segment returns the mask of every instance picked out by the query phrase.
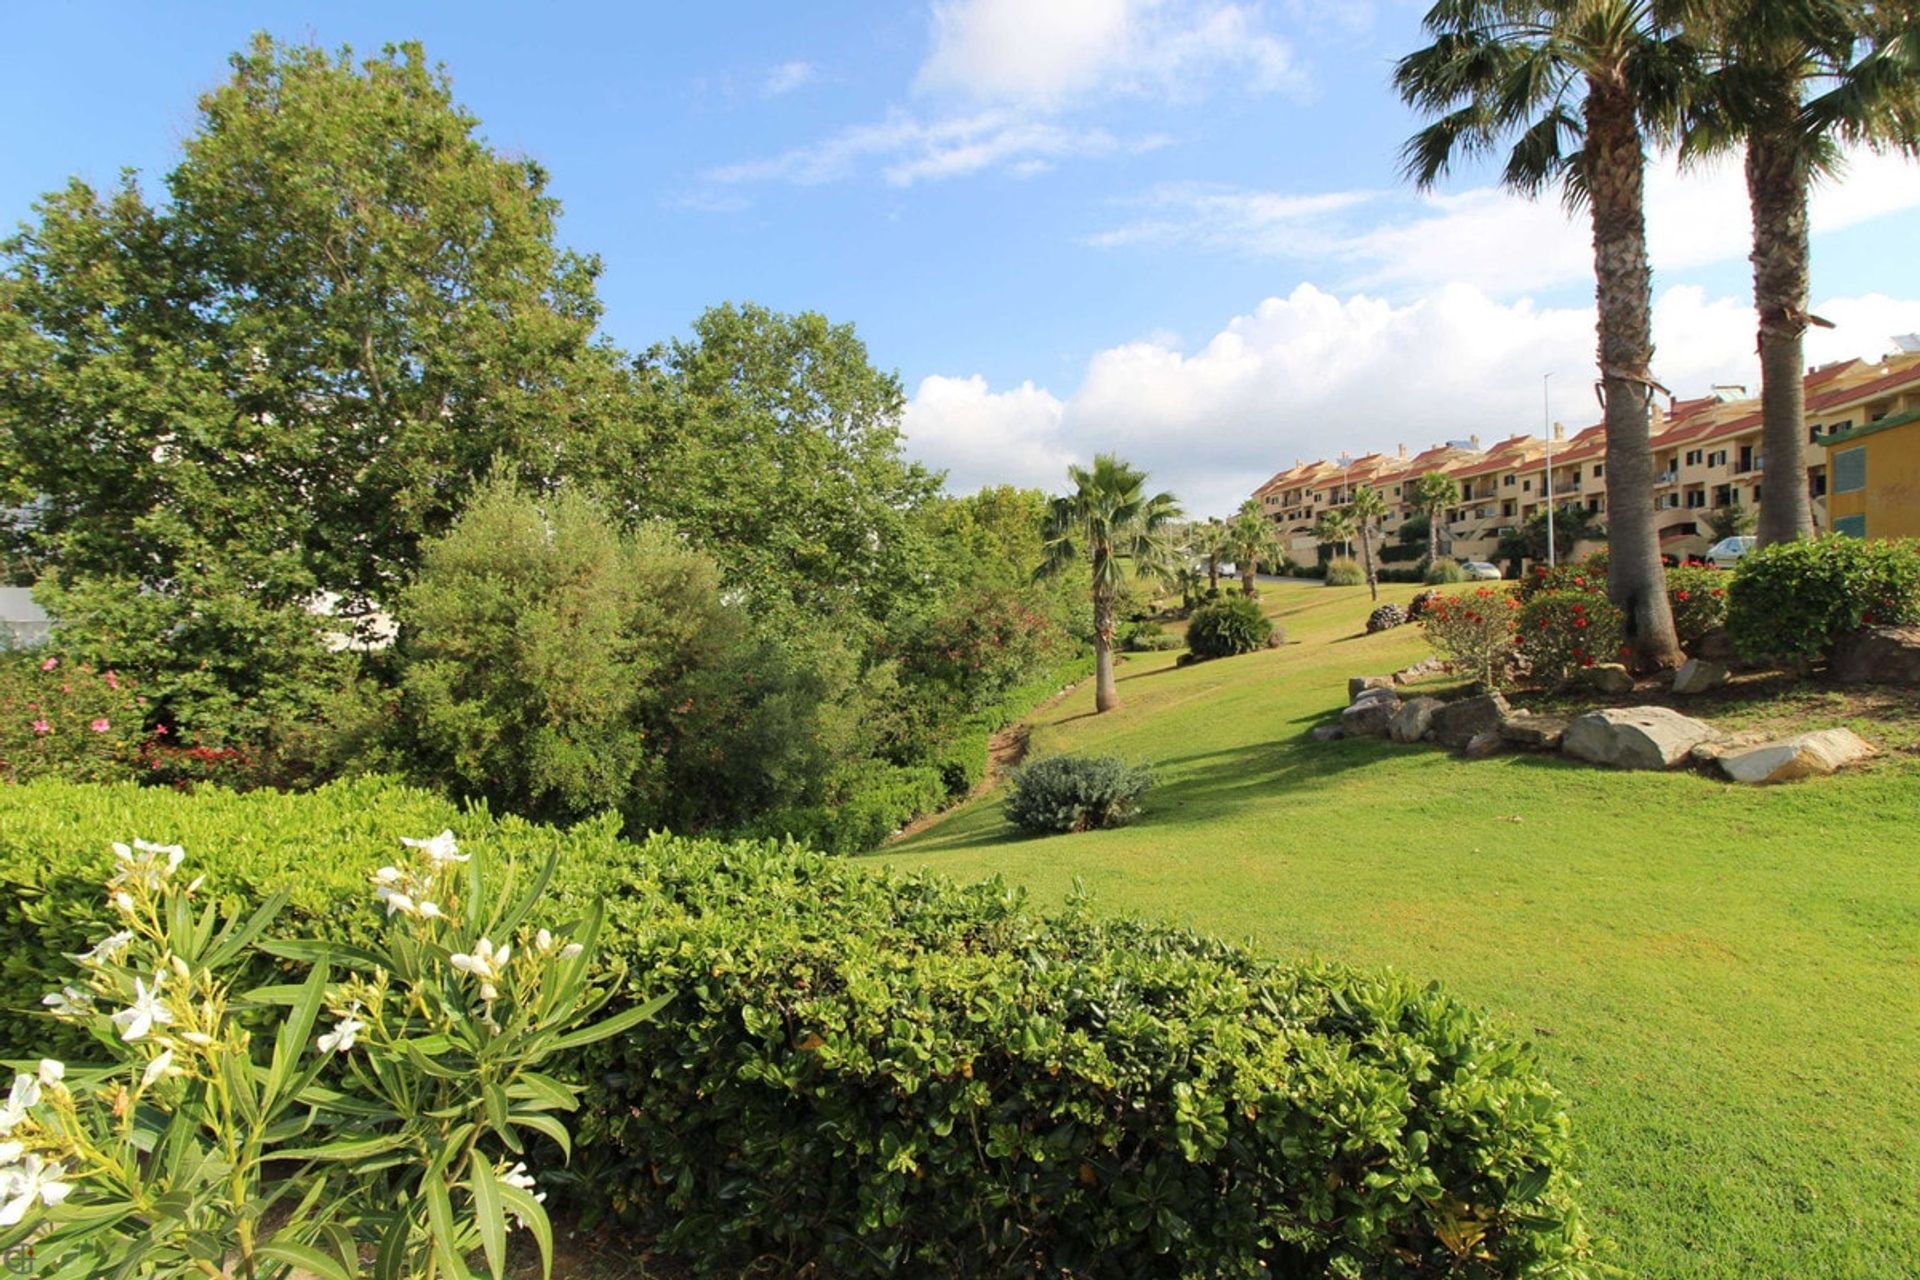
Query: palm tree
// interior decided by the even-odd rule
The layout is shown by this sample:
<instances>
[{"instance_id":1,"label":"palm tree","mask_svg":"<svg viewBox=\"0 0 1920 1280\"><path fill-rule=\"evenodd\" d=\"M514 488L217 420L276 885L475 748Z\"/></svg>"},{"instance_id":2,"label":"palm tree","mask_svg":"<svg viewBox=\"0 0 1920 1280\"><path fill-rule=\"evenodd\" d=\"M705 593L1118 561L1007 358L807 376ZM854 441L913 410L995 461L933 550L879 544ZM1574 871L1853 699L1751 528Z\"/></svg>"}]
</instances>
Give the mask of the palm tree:
<instances>
[{"instance_id":1,"label":"palm tree","mask_svg":"<svg viewBox=\"0 0 1920 1280\"><path fill-rule=\"evenodd\" d=\"M1217 593L1222 562L1231 554L1230 538L1227 524L1218 517L1210 517L1206 521L1193 526L1193 553L1205 560L1210 590Z\"/></svg>"},{"instance_id":2,"label":"palm tree","mask_svg":"<svg viewBox=\"0 0 1920 1280\"><path fill-rule=\"evenodd\" d=\"M1348 511L1342 508L1331 508L1319 514L1312 533L1321 545L1350 544L1354 533L1353 521Z\"/></svg>"},{"instance_id":3,"label":"palm tree","mask_svg":"<svg viewBox=\"0 0 1920 1280\"><path fill-rule=\"evenodd\" d=\"M1641 667L1672 667L1682 660L1668 601L1651 501L1653 463L1649 437L1652 398L1651 275L1647 257L1644 206L1645 140L1673 132L1696 64L1690 44L1654 14L1655 0L1439 0L1423 21L1434 43L1399 60L1394 77L1398 91L1432 120L1404 148L1405 169L1420 188L1432 187L1458 157L1497 151L1511 137L1502 181L1530 196L1558 183L1571 207L1586 206L1592 225L1598 311L1599 363L1607 436L1606 478L1613 532L1608 594L1626 616L1628 640Z\"/></svg>"},{"instance_id":4,"label":"palm tree","mask_svg":"<svg viewBox=\"0 0 1920 1280\"><path fill-rule=\"evenodd\" d=\"M1273 523L1265 516L1256 500L1250 499L1241 506L1227 526L1230 549L1241 575L1243 594L1250 598L1257 596L1256 574L1261 556L1274 554L1278 549L1277 531Z\"/></svg>"},{"instance_id":5,"label":"palm tree","mask_svg":"<svg viewBox=\"0 0 1920 1280\"><path fill-rule=\"evenodd\" d=\"M1446 508L1456 505L1460 500L1460 487L1452 477L1440 472L1428 472L1415 483L1412 496L1415 504L1428 518L1428 542L1427 561L1430 566L1439 559L1439 538L1442 516Z\"/></svg>"},{"instance_id":6,"label":"palm tree","mask_svg":"<svg viewBox=\"0 0 1920 1280\"><path fill-rule=\"evenodd\" d=\"M1743 147L1751 212L1753 281L1761 365L1764 469L1757 532L1760 545L1809 537L1814 531L1806 461L1803 336L1809 324L1828 324L1809 312L1808 200L1811 184L1838 168L1842 142L1920 151L1920 14L1913 7L1840 0L1694 0L1691 31L1706 54L1707 70L1689 112L1686 151L1697 156Z\"/></svg>"},{"instance_id":7,"label":"palm tree","mask_svg":"<svg viewBox=\"0 0 1920 1280\"><path fill-rule=\"evenodd\" d=\"M1357 533L1363 555L1366 575L1372 600L1377 601L1378 595L1376 574L1371 548L1373 535L1388 513L1388 506L1380 491L1364 484L1357 487L1351 496L1347 514Z\"/></svg>"},{"instance_id":8,"label":"palm tree","mask_svg":"<svg viewBox=\"0 0 1920 1280\"><path fill-rule=\"evenodd\" d=\"M1047 578L1082 560L1091 566L1096 677L1096 710L1103 713L1119 705L1111 658L1116 627L1115 602L1130 564L1137 577L1161 573L1168 547L1162 531L1181 514L1173 497L1167 493L1145 496L1146 475L1111 454L1100 454L1090 469L1072 464L1067 471L1076 491L1050 500L1043 532L1045 557L1035 576Z\"/></svg>"}]
</instances>

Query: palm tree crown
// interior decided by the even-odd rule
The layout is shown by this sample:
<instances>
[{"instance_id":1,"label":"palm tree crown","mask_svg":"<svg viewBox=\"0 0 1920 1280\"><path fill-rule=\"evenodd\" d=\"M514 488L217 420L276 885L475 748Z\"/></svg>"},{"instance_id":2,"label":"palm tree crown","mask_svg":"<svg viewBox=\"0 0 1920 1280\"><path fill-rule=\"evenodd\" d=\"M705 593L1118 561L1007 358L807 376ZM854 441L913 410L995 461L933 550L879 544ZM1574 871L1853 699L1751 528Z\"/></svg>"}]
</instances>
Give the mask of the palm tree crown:
<instances>
[{"instance_id":1,"label":"palm tree crown","mask_svg":"<svg viewBox=\"0 0 1920 1280\"><path fill-rule=\"evenodd\" d=\"M1421 476L1414 486L1413 496L1416 506L1425 513L1428 519L1428 564L1438 559L1441 518L1447 508L1457 504L1461 498L1459 485L1452 477L1440 472L1430 472Z\"/></svg>"},{"instance_id":2,"label":"palm tree crown","mask_svg":"<svg viewBox=\"0 0 1920 1280\"><path fill-rule=\"evenodd\" d=\"M1244 594L1250 597L1257 595L1256 575L1260 559L1264 556L1271 558L1278 549L1277 529L1264 514L1256 500L1249 499L1238 510L1227 526L1230 549L1242 579Z\"/></svg>"},{"instance_id":3,"label":"palm tree crown","mask_svg":"<svg viewBox=\"0 0 1920 1280\"><path fill-rule=\"evenodd\" d=\"M1149 496L1145 493L1146 474L1110 454L1100 454L1089 469L1074 464L1067 470L1075 491L1051 500L1043 531L1043 560L1035 576L1051 576L1080 561L1091 567L1097 676L1096 705L1101 712L1118 705L1111 655L1116 625L1115 602L1129 572L1144 577L1162 572L1169 549L1165 528L1181 514L1174 498L1166 492Z\"/></svg>"}]
</instances>

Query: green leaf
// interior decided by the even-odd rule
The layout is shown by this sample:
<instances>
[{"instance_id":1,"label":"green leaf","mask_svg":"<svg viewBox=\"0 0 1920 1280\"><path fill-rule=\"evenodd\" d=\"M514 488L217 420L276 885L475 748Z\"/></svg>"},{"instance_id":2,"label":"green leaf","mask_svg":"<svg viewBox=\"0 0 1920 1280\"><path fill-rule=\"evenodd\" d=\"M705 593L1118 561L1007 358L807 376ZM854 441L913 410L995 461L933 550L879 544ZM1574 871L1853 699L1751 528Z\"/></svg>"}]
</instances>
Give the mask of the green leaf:
<instances>
[{"instance_id":1,"label":"green leaf","mask_svg":"<svg viewBox=\"0 0 1920 1280\"><path fill-rule=\"evenodd\" d=\"M236 929L231 921L202 960L208 968L218 969L252 943L267 927L285 906L289 896L285 890L276 890L268 896L246 921Z\"/></svg>"},{"instance_id":2,"label":"green leaf","mask_svg":"<svg viewBox=\"0 0 1920 1280\"><path fill-rule=\"evenodd\" d=\"M328 1280L354 1280L354 1276L335 1258L320 1250L307 1245L288 1242L284 1243L277 1240L259 1247L256 1254L260 1257L297 1267Z\"/></svg>"},{"instance_id":3,"label":"green leaf","mask_svg":"<svg viewBox=\"0 0 1920 1280\"><path fill-rule=\"evenodd\" d=\"M552 1116L544 1113L521 1112L510 1116L510 1122L515 1126L534 1130L547 1136L560 1146L567 1159L571 1158L571 1139L567 1127Z\"/></svg>"},{"instance_id":4,"label":"green leaf","mask_svg":"<svg viewBox=\"0 0 1920 1280\"><path fill-rule=\"evenodd\" d=\"M500 1195L500 1188L490 1163L476 1151L470 1162L471 1173L470 1186L474 1201L476 1221L491 1275L498 1280L504 1275L506 1230Z\"/></svg>"},{"instance_id":5,"label":"green leaf","mask_svg":"<svg viewBox=\"0 0 1920 1280\"><path fill-rule=\"evenodd\" d=\"M276 1159L301 1159L334 1161L349 1160L360 1160L400 1148L408 1143L405 1135L395 1134L359 1139L345 1139L314 1146L284 1150L273 1153Z\"/></svg>"},{"instance_id":6,"label":"green leaf","mask_svg":"<svg viewBox=\"0 0 1920 1280\"><path fill-rule=\"evenodd\" d=\"M641 1005L632 1007L589 1027L560 1036L549 1047L551 1051L563 1051L598 1042L620 1033L650 1018L668 1003L675 993L665 993Z\"/></svg>"},{"instance_id":7,"label":"green leaf","mask_svg":"<svg viewBox=\"0 0 1920 1280\"><path fill-rule=\"evenodd\" d=\"M273 1106L277 1103L311 1035L324 1001L328 976L328 965L323 961L314 965L277 1037L265 1091L268 1106Z\"/></svg>"},{"instance_id":8,"label":"green leaf","mask_svg":"<svg viewBox=\"0 0 1920 1280\"><path fill-rule=\"evenodd\" d=\"M501 1184L497 1189L506 1209L516 1215L534 1236L541 1255L543 1280L550 1280L552 1272L552 1228L543 1206L526 1190Z\"/></svg>"},{"instance_id":9,"label":"green leaf","mask_svg":"<svg viewBox=\"0 0 1920 1280\"><path fill-rule=\"evenodd\" d=\"M450 1277L463 1277L468 1274L459 1257L455 1225L448 1190L438 1167L429 1170L422 1181L422 1192L426 1202L434 1252L440 1265Z\"/></svg>"}]
</instances>

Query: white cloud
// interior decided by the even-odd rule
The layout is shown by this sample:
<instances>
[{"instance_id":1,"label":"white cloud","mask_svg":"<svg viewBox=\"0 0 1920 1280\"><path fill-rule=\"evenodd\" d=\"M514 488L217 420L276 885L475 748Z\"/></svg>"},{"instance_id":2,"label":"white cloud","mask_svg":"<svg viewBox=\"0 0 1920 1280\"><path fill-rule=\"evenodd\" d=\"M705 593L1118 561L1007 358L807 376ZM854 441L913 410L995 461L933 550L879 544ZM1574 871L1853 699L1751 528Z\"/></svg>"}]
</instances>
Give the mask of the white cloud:
<instances>
[{"instance_id":1,"label":"white cloud","mask_svg":"<svg viewBox=\"0 0 1920 1280\"><path fill-rule=\"evenodd\" d=\"M795 91L817 80L819 71L812 63L802 60L792 60L779 64L770 70L762 86L762 95L770 97L780 96Z\"/></svg>"},{"instance_id":2,"label":"white cloud","mask_svg":"<svg viewBox=\"0 0 1920 1280\"><path fill-rule=\"evenodd\" d=\"M1455 283L1401 305L1363 294L1340 297L1307 284L1233 319L1191 354L1166 335L1102 350L1089 361L1080 385L1064 398L1030 383L996 394L981 377L923 379L906 414L909 453L950 471L955 489L1002 481L1059 488L1067 461L1112 449L1152 472L1155 485L1171 488L1197 513L1227 513L1268 475L1299 459L1409 447L1478 434L1485 441L1542 429L1542 374L1553 372L1553 414L1575 429L1598 418L1590 383L1595 321L1587 307L1543 308L1528 300L1502 302L1469 285ZM1683 395L1699 394L1717 382L1757 384L1751 311L1744 299L1710 298L1697 288L1680 287L1660 295L1655 309L1658 377ZM1876 296L1823 301L1816 309L1840 327L1809 334L1810 361L1884 353L1888 334L1920 330L1920 302Z\"/></svg>"},{"instance_id":3,"label":"white cloud","mask_svg":"<svg viewBox=\"0 0 1920 1280\"><path fill-rule=\"evenodd\" d=\"M735 164L708 171L707 182L723 186L774 181L813 186L850 177L868 165L877 166L888 184L901 187L994 169L1029 177L1059 159L1141 152L1165 145L1160 135L1124 141L1103 129L1075 127L1031 119L1003 109L991 109L964 116L929 121L900 111L879 122L852 127L825 139L766 159Z\"/></svg>"},{"instance_id":4,"label":"white cloud","mask_svg":"<svg viewBox=\"0 0 1920 1280\"><path fill-rule=\"evenodd\" d=\"M959 93L974 99L1050 110L1090 97L1143 95L1177 100L1194 98L1226 81L1253 92L1301 89L1305 82L1290 44L1267 29L1258 5L1175 0L941 0L933 7L933 46L915 81L921 91Z\"/></svg>"},{"instance_id":5,"label":"white cloud","mask_svg":"<svg viewBox=\"0 0 1920 1280\"><path fill-rule=\"evenodd\" d=\"M1591 273L1590 229L1584 214L1570 216L1554 196L1532 201L1494 186L1421 196L1402 191L1361 191L1301 194L1188 185L1161 188L1133 202L1140 216L1089 237L1090 244L1107 248L1138 244L1184 244L1266 258L1330 261L1345 267L1347 288L1432 288L1463 281L1497 294L1510 295L1586 279ZM1663 162L1649 169L1647 192L1650 255L1658 271L1680 270L1746 256L1745 229L1750 223L1739 160L1731 158L1689 173ZM1836 230L1920 205L1920 166L1895 155L1861 152L1851 157L1843 176L1816 189L1810 214L1815 232Z\"/></svg>"}]
</instances>

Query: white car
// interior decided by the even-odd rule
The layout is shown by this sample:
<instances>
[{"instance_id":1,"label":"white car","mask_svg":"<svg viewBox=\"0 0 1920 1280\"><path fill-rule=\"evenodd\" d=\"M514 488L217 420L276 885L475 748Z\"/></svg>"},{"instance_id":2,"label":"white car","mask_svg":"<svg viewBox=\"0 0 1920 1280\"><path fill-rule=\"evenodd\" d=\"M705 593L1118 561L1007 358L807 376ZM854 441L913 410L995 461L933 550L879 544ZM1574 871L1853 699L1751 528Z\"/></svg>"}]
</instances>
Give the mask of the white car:
<instances>
[{"instance_id":1,"label":"white car","mask_svg":"<svg viewBox=\"0 0 1920 1280\"><path fill-rule=\"evenodd\" d=\"M1757 544L1757 538L1750 536L1735 536L1723 539L1712 546L1706 553L1707 557L1716 567L1727 569L1735 567L1740 559Z\"/></svg>"},{"instance_id":2,"label":"white car","mask_svg":"<svg viewBox=\"0 0 1920 1280\"><path fill-rule=\"evenodd\" d=\"M1465 561L1461 563L1461 568L1467 580L1482 581L1497 581L1502 579L1502 571L1492 563L1481 561Z\"/></svg>"}]
</instances>

